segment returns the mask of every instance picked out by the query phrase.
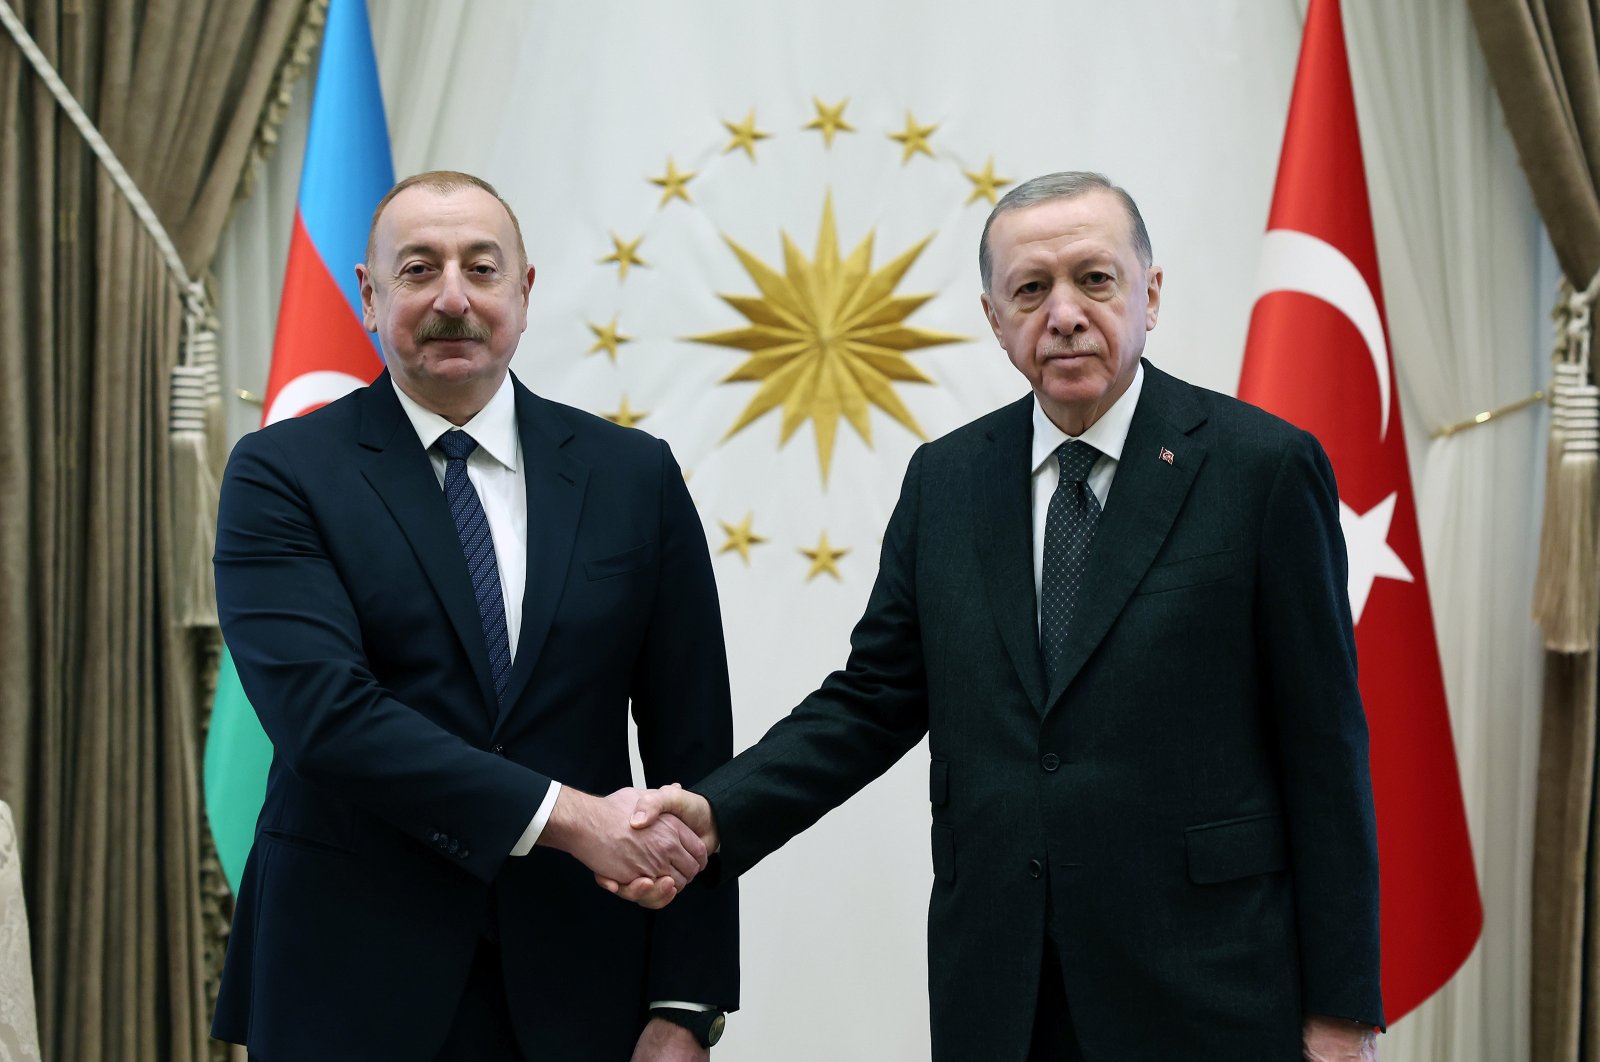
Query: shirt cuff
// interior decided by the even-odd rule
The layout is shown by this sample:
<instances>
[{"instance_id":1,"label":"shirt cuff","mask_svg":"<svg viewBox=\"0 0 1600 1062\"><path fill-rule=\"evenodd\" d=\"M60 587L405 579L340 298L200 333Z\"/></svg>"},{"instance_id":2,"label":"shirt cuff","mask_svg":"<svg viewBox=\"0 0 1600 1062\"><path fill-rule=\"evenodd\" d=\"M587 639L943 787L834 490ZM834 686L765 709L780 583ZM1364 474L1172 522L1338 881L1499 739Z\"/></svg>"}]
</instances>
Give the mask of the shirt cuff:
<instances>
[{"instance_id":1,"label":"shirt cuff","mask_svg":"<svg viewBox=\"0 0 1600 1062\"><path fill-rule=\"evenodd\" d=\"M510 853L513 858L527 855L535 845L550 817L559 795L561 788L559 782L552 781L544 798L534 816Z\"/></svg>"},{"instance_id":2,"label":"shirt cuff","mask_svg":"<svg viewBox=\"0 0 1600 1062\"><path fill-rule=\"evenodd\" d=\"M710 1012L717 1009L711 1005L672 1000L663 1001L653 1001L649 1003L648 1009L652 1011L660 1009L672 1009L702 1012Z\"/></svg>"}]
</instances>

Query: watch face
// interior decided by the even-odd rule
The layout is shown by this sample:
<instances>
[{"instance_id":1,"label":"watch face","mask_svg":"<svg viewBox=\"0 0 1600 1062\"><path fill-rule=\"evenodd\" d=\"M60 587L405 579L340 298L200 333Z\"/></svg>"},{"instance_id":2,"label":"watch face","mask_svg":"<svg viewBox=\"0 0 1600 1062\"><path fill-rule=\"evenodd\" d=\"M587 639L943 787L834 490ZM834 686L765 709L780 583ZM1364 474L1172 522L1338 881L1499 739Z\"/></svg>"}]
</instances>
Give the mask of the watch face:
<instances>
[{"instance_id":1,"label":"watch face","mask_svg":"<svg viewBox=\"0 0 1600 1062\"><path fill-rule=\"evenodd\" d=\"M726 1023L726 1014L720 1012L715 1015L706 1033L706 1046L715 1046L723 1035Z\"/></svg>"}]
</instances>

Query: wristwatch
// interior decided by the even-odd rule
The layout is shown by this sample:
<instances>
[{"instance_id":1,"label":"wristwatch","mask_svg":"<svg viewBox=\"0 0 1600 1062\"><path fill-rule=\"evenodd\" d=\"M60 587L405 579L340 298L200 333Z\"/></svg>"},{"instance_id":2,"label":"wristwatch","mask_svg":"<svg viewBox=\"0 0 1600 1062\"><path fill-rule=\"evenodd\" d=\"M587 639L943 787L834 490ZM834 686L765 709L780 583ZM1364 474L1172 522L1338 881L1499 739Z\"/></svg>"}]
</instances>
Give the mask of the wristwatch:
<instances>
[{"instance_id":1,"label":"wristwatch","mask_svg":"<svg viewBox=\"0 0 1600 1062\"><path fill-rule=\"evenodd\" d=\"M693 1034L702 1047L709 1048L717 1044L724 1032L726 1023L726 1013L721 1011L711 1011L691 1010L674 1007L663 1007L651 1010L651 1016L668 1021L685 1028Z\"/></svg>"}]
</instances>

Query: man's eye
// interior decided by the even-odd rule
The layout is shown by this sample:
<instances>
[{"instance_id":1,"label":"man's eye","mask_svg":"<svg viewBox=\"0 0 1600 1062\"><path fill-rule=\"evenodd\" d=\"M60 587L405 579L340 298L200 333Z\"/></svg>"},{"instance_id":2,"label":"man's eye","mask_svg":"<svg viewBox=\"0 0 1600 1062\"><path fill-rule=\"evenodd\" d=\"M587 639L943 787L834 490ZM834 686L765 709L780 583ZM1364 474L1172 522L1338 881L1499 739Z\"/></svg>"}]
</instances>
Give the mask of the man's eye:
<instances>
[{"instance_id":1,"label":"man's eye","mask_svg":"<svg viewBox=\"0 0 1600 1062\"><path fill-rule=\"evenodd\" d=\"M1044 289L1044 284L1039 281L1031 281L1019 286L1017 293L1019 295L1036 295L1042 293Z\"/></svg>"},{"instance_id":2,"label":"man's eye","mask_svg":"<svg viewBox=\"0 0 1600 1062\"><path fill-rule=\"evenodd\" d=\"M1085 276L1085 282L1092 286L1095 286L1107 283L1113 279L1110 274L1103 271L1092 271Z\"/></svg>"},{"instance_id":3,"label":"man's eye","mask_svg":"<svg viewBox=\"0 0 1600 1062\"><path fill-rule=\"evenodd\" d=\"M424 264L420 263L412 263L403 267L401 271L404 276L411 277L421 276L428 271L428 267Z\"/></svg>"},{"instance_id":4,"label":"man's eye","mask_svg":"<svg viewBox=\"0 0 1600 1062\"><path fill-rule=\"evenodd\" d=\"M498 272L497 268L492 264L486 263L481 263L471 268L474 275L485 276L493 276Z\"/></svg>"}]
</instances>

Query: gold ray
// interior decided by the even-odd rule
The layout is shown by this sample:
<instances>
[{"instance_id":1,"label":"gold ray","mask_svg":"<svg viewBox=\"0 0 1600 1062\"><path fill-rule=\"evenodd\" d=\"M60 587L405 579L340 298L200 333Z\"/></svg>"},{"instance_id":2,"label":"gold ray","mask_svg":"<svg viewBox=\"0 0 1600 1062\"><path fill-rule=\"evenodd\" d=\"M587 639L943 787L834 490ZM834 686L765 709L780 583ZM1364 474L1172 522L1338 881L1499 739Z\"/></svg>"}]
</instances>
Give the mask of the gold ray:
<instances>
[{"instance_id":1,"label":"gold ray","mask_svg":"<svg viewBox=\"0 0 1600 1062\"><path fill-rule=\"evenodd\" d=\"M904 382L932 383L935 381L905 359L901 352L874 347L861 343L851 343L852 351L858 360L889 379Z\"/></svg>"},{"instance_id":2,"label":"gold ray","mask_svg":"<svg viewBox=\"0 0 1600 1062\"><path fill-rule=\"evenodd\" d=\"M725 240L768 302L776 309L793 315L798 319L805 319L804 308L795 297L794 287L790 280L769 267L729 237L724 236Z\"/></svg>"},{"instance_id":3,"label":"gold ray","mask_svg":"<svg viewBox=\"0 0 1600 1062\"><path fill-rule=\"evenodd\" d=\"M895 296L881 300L873 306L864 308L845 322L850 329L867 328L900 322L932 298L931 294L911 296Z\"/></svg>"},{"instance_id":4,"label":"gold ray","mask_svg":"<svg viewBox=\"0 0 1600 1062\"><path fill-rule=\"evenodd\" d=\"M857 306L872 306L892 295L894 289L931 240L931 234L876 271L858 288L850 305L852 309Z\"/></svg>"},{"instance_id":5,"label":"gold ray","mask_svg":"<svg viewBox=\"0 0 1600 1062\"><path fill-rule=\"evenodd\" d=\"M836 383L842 413L870 449L873 444L869 411L871 403L870 398L859 379L860 368L845 363Z\"/></svg>"},{"instance_id":6,"label":"gold ray","mask_svg":"<svg viewBox=\"0 0 1600 1062\"><path fill-rule=\"evenodd\" d=\"M814 321L821 306L817 272L806 261L798 246L786 232L781 232L781 241L788 281L800 304L810 310L809 319Z\"/></svg>"},{"instance_id":7,"label":"gold ray","mask_svg":"<svg viewBox=\"0 0 1600 1062\"><path fill-rule=\"evenodd\" d=\"M820 400L819 376L822 368L821 363L813 360L800 363L801 369L796 385L785 398L780 426L780 441L785 443L808 417L820 424L837 414L828 405ZM824 471L826 475L827 460L823 460Z\"/></svg>"},{"instance_id":8,"label":"gold ray","mask_svg":"<svg viewBox=\"0 0 1600 1062\"><path fill-rule=\"evenodd\" d=\"M748 350L753 352L765 350L785 334L778 330L762 326L754 328L747 328L687 337L691 341Z\"/></svg>"},{"instance_id":9,"label":"gold ray","mask_svg":"<svg viewBox=\"0 0 1600 1062\"><path fill-rule=\"evenodd\" d=\"M851 334L863 342L891 349L905 351L962 341L964 337L951 334L897 325L854 329Z\"/></svg>"},{"instance_id":10,"label":"gold ray","mask_svg":"<svg viewBox=\"0 0 1600 1062\"><path fill-rule=\"evenodd\" d=\"M887 381L863 381L864 389L874 403L925 442L927 437L913 415Z\"/></svg>"},{"instance_id":11,"label":"gold ray","mask_svg":"<svg viewBox=\"0 0 1600 1062\"><path fill-rule=\"evenodd\" d=\"M726 376L723 382L746 380L755 381L765 379L770 373L798 356L802 356L810 347L809 341L801 341L780 347L771 348L757 353Z\"/></svg>"},{"instance_id":12,"label":"gold ray","mask_svg":"<svg viewBox=\"0 0 1600 1062\"><path fill-rule=\"evenodd\" d=\"M825 194L824 208L817 239L814 261L817 271L823 278L826 286L837 277L839 262L836 224L830 188Z\"/></svg>"},{"instance_id":13,"label":"gold ray","mask_svg":"<svg viewBox=\"0 0 1600 1062\"><path fill-rule=\"evenodd\" d=\"M803 359L796 359L776 369L769 375L739 418L724 436L724 441L756 419L783 403L788 394L797 386L796 379L809 362Z\"/></svg>"},{"instance_id":14,"label":"gold ray","mask_svg":"<svg viewBox=\"0 0 1600 1062\"><path fill-rule=\"evenodd\" d=\"M749 296L721 295L722 300L742 314L754 324L787 327L793 329L802 326L801 322L789 315L779 312L764 300Z\"/></svg>"}]
</instances>

